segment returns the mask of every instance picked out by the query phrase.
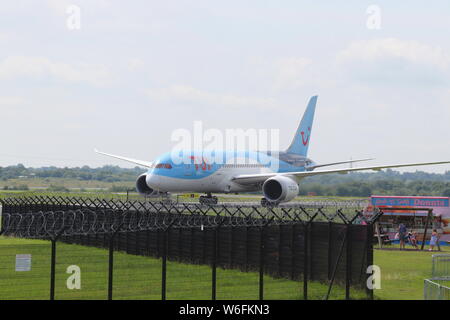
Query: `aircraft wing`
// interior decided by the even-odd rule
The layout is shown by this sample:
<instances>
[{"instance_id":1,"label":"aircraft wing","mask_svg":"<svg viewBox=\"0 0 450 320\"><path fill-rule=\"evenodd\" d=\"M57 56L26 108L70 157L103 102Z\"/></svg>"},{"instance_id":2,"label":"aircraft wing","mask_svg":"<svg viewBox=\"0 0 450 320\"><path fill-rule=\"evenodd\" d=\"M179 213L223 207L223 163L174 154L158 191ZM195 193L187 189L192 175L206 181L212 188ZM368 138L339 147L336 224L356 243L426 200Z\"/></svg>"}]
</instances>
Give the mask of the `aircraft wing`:
<instances>
[{"instance_id":1,"label":"aircraft wing","mask_svg":"<svg viewBox=\"0 0 450 320\"><path fill-rule=\"evenodd\" d=\"M350 172L370 170L379 171L383 169L392 168L408 167L417 166L433 165L446 164L450 164L450 161L443 161L439 162L416 163L406 164L385 165L381 166L374 166L355 168L338 169L330 170L305 171L299 172L268 173L243 175L239 175L232 178L231 180L235 182L243 185L247 185L259 183L263 182L267 179L278 175L285 176L293 176L297 178L301 178L318 175L329 174L333 173L346 174Z\"/></svg>"},{"instance_id":2,"label":"aircraft wing","mask_svg":"<svg viewBox=\"0 0 450 320\"><path fill-rule=\"evenodd\" d=\"M120 156L106 153L98 151L97 149L93 150L97 153L108 156L114 158L122 160L136 164L144 167L151 168L152 166L152 162L150 162L139 160L134 159Z\"/></svg>"},{"instance_id":3,"label":"aircraft wing","mask_svg":"<svg viewBox=\"0 0 450 320\"><path fill-rule=\"evenodd\" d=\"M320 167L330 166L343 164L350 163L360 162L374 160L374 158L367 158L369 159L364 159L350 160L337 162L324 164L320 164L312 166L308 166L307 169L308 171L313 170Z\"/></svg>"}]
</instances>

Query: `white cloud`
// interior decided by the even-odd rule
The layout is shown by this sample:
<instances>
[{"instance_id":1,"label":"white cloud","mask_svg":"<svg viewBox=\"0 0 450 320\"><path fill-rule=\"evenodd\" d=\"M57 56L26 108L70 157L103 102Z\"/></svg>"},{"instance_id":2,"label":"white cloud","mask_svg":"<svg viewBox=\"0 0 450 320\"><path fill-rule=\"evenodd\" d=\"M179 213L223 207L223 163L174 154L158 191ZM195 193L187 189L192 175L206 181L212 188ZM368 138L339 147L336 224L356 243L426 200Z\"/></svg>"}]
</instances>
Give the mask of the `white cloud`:
<instances>
[{"instance_id":1,"label":"white cloud","mask_svg":"<svg viewBox=\"0 0 450 320\"><path fill-rule=\"evenodd\" d=\"M0 96L0 107L9 107L13 106L22 105L25 101L26 100L21 97L5 96Z\"/></svg>"},{"instance_id":2,"label":"white cloud","mask_svg":"<svg viewBox=\"0 0 450 320\"><path fill-rule=\"evenodd\" d=\"M450 78L450 55L440 47L436 46L432 46L415 41L410 41L391 38L384 38L370 40L358 41L351 43L348 47L337 54L337 62L343 69L344 73L347 73L358 80L367 80L371 82L386 83L409 84L415 83L423 85L432 85L436 84L440 85L447 82Z\"/></svg>"},{"instance_id":3,"label":"white cloud","mask_svg":"<svg viewBox=\"0 0 450 320\"><path fill-rule=\"evenodd\" d=\"M0 42L5 42L11 39L12 38L11 34L3 32L0 32Z\"/></svg>"},{"instance_id":4,"label":"white cloud","mask_svg":"<svg viewBox=\"0 0 450 320\"><path fill-rule=\"evenodd\" d=\"M54 62L44 57L10 56L0 62L0 78L11 78L20 77L35 78L50 77L69 82L75 82L86 83L95 86L105 86L111 83L112 77L106 67L99 65L95 65L83 63L70 64L59 62Z\"/></svg>"},{"instance_id":5,"label":"white cloud","mask_svg":"<svg viewBox=\"0 0 450 320\"><path fill-rule=\"evenodd\" d=\"M71 5L73 3L69 0L46 0L46 3L49 8L55 13L59 15L65 15L67 7Z\"/></svg>"},{"instance_id":6,"label":"white cloud","mask_svg":"<svg viewBox=\"0 0 450 320\"><path fill-rule=\"evenodd\" d=\"M66 11L69 6L74 5L79 6L82 10L85 8L89 8L90 11L95 10L104 10L110 6L110 2L107 0L79 0L75 1L71 0L46 0L47 5L55 14L60 15L67 15Z\"/></svg>"},{"instance_id":7,"label":"white cloud","mask_svg":"<svg viewBox=\"0 0 450 320\"><path fill-rule=\"evenodd\" d=\"M309 59L301 57L290 57L288 58L283 58L275 61L275 89L281 89L287 87L299 87L303 85L309 81L307 76L308 72L307 67L311 65L312 61Z\"/></svg>"},{"instance_id":8,"label":"white cloud","mask_svg":"<svg viewBox=\"0 0 450 320\"><path fill-rule=\"evenodd\" d=\"M146 91L147 96L156 101L170 103L174 102L183 103L192 103L204 105L211 107L227 107L240 108L244 107L255 108L274 108L278 105L275 100L271 98L252 97L213 93L184 85L174 85L166 88L158 88L150 89Z\"/></svg>"},{"instance_id":9,"label":"white cloud","mask_svg":"<svg viewBox=\"0 0 450 320\"><path fill-rule=\"evenodd\" d=\"M339 53L338 58L342 60L351 60L355 59L368 61L372 61L389 57L396 57L415 63L427 64L442 68L447 68L450 63L450 55L446 53L439 47L434 47L415 41L409 41L392 38L383 38L381 39L377 39L362 41L358 41L351 43L349 47Z\"/></svg>"},{"instance_id":10,"label":"white cloud","mask_svg":"<svg viewBox=\"0 0 450 320\"><path fill-rule=\"evenodd\" d=\"M297 56L274 58L271 59L259 56L254 56L249 59L248 69L247 74L251 77L256 76L266 82L272 92L277 93L286 89L297 89L310 83L317 78L316 68L312 68L314 62L310 59L305 57Z\"/></svg>"},{"instance_id":11,"label":"white cloud","mask_svg":"<svg viewBox=\"0 0 450 320\"><path fill-rule=\"evenodd\" d=\"M145 63L142 59L136 58L132 58L128 60L127 65L127 66L130 71L134 71L139 70L145 67Z\"/></svg>"}]
</instances>

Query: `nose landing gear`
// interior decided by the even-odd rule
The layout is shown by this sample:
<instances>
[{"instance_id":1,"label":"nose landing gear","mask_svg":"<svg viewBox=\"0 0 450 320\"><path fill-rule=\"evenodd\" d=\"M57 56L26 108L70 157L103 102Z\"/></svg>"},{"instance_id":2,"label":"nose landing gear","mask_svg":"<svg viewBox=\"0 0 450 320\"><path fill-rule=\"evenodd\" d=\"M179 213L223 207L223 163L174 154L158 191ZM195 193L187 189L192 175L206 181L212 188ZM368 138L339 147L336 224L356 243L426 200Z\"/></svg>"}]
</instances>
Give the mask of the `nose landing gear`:
<instances>
[{"instance_id":1,"label":"nose landing gear","mask_svg":"<svg viewBox=\"0 0 450 320\"><path fill-rule=\"evenodd\" d=\"M211 195L211 193L209 193L205 196L200 196L199 199L200 204L205 205L216 205L218 202L218 198L214 196Z\"/></svg>"}]
</instances>

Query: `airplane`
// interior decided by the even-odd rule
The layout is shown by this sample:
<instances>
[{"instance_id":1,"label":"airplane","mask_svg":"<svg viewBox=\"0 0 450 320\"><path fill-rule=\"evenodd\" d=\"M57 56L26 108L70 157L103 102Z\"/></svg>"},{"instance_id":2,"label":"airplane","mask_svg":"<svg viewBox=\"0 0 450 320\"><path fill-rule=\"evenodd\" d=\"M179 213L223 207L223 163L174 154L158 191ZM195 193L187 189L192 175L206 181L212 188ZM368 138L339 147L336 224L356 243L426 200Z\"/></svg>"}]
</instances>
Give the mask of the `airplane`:
<instances>
[{"instance_id":1,"label":"airplane","mask_svg":"<svg viewBox=\"0 0 450 320\"><path fill-rule=\"evenodd\" d=\"M192 150L179 152L178 156L184 161L175 161L171 152L163 154L152 162L143 161L102 152L95 149L97 153L146 167L148 171L137 178L136 185L137 192L144 196L153 196L172 192L189 193L205 193L207 196L200 196L199 200L200 204L213 205L218 203L218 198L212 193L237 193L261 191L263 195L261 205L266 206L270 205L275 206L283 202L288 202L292 200L298 195L301 180L306 177L333 173L346 174L350 172L371 170L378 171L382 169L430 165L449 164L449 161L385 165L338 169L321 169L330 166L366 161L374 159L361 159L318 164L307 156L310 143L313 122L318 96L312 96L309 102L293 139L287 150L283 151L228 151L214 150L209 152ZM206 155L225 160L212 162Z\"/></svg>"}]
</instances>

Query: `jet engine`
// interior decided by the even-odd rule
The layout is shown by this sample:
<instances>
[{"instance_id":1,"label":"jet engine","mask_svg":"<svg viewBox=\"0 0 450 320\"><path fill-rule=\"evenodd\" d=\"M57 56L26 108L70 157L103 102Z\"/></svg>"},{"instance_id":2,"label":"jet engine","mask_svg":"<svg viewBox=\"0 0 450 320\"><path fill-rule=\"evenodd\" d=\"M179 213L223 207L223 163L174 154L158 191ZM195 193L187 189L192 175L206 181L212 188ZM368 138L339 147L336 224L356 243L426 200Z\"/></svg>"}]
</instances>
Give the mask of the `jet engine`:
<instances>
[{"instance_id":1,"label":"jet engine","mask_svg":"<svg viewBox=\"0 0 450 320\"><path fill-rule=\"evenodd\" d=\"M148 196L153 195L156 193L155 190L154 190L147 185L146 180L146 174L143 174L139 176L136 182L136 188L137 192L144 196Z\"/></svg>"},{"instance_id":2,"label":"jet engine","mask_svg":"<svg viewBox=\"0 0 450 320\"><path fill-rule=\"evenodd\" d=\"M292 179L288 177L282 176L276 176L266 180L263 184L262 189L265 198L270 202L274 203L287 202L292 200L298 195L299 189L297 182Z\"/></svg>"}]
</instances>

